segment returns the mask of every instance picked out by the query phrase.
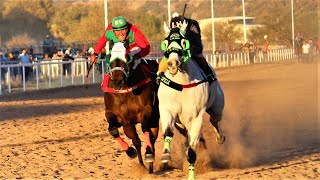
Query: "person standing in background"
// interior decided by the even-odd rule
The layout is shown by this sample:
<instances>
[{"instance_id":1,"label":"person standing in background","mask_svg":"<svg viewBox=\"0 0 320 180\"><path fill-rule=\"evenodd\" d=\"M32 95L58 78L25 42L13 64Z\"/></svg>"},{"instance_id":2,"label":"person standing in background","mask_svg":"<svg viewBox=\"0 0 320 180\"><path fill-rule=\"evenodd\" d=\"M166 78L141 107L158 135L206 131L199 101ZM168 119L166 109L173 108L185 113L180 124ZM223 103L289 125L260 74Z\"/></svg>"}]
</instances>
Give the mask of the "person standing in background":
<instances>
[{"instance_id":1,"label":"person standing in background","mask_svg":"<svg viewBox=\"0 0 320 180\"><path fill-rule=\"evenodd\" d=\"M24 49L23 47L22 52L18 57L18 58L20 61L22 65L26 65L26 66L21 67L21 71L22 79L23 81L23 67L24 67L25 71L24 74L25 72L25 81L28 81L29 79L30 66L27 66L32 63L31 57L28 53L27 55L27 51L25 47Z\"/></svg>"},{"instance_id":2,"label":"person standing in background","mask_svg":"<svg viewBox=\"0 0 320 180\"><path fill-rule=\"evenodd\" d=\"M313 56L315 51L314 44L312 39L311 37L308 41L309 47L310 45L309 54L309 60L311 64L313 61Z\"/></svg>"},{"instance_id":3,"label":"person standing in background","mask_svg":"<svg viewBox=\"0 0 320 180\"><path fill-rule=\"evenodd\" d=\"M302 48L302 47L304 43L304 39L299 31L298 34L296 38L295 39L295 48L296 54L298 57L298 61L302 60L301 59L302 53L303 55Z\"/></svg>"},{"instance_id":4,"label":"person standing in background","mask_svg":"<svg viewBox=\"0 0 320 180\"><path fill-rule=\"evenodd\" d=\"M310 54L310 45L305 41L303 41L302 49L303 57L303 62L306 63L310 63L310 56L309 58Z\"/></svg>"},{"instance_id":5,"label":"person standing in background","mask_svg":"<svg viewBox=\"0 0 320 180\"><path fill-rule=\"evenodd\" d=\"M264 42L262 50L263 54L263 60L265 63L268 59L269 45L267 38L267 35L264 35Z\"/></svg>"}]
</instances>

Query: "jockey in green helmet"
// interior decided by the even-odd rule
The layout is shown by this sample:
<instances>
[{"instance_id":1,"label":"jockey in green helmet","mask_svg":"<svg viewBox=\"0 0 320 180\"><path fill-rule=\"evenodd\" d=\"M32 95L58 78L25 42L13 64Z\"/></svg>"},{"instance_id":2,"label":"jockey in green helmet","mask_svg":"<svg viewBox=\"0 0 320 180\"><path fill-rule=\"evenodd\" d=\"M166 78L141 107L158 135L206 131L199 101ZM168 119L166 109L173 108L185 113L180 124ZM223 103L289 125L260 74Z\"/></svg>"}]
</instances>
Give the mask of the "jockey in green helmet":
<instances>
[{"instance_id":1,"label":"jockey in green helmet","mask_svg":"<svg viewBox=\"0 0 320 180\"><path fill-rule=\"evenodd\" d=\"M91 64L95 63L97 60L97 56L108 41L113 41L114 43L118 42L122 42L126 40L129 42L129 48L126 50L135 58L133 59L138 59L142 57L147 56L150 52L150 45L148 41L144 35L142 33L137 26L129 22L127 22L123 16L117 16L119 17L115 17L112 21L107 27L105 31L99 40L94 49L94 53L92 55L90 60Z\"/></svg>"}]
</instances>

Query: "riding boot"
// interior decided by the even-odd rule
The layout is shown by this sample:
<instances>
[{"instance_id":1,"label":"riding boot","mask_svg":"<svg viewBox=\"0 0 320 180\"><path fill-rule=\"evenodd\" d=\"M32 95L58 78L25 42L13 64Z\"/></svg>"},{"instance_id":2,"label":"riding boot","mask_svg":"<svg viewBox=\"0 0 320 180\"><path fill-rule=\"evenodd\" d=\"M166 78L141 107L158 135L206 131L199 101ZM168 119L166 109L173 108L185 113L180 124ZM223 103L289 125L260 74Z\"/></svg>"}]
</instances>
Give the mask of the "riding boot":
<instances>
[{"instance_id":1,"label":"riding boot","mask_svg":"<svg viewBox=\"0 0 320 180\"><path fill-rule=\"evenodd\" d=\"M157 84L160 84L161 75L162 77L168 68L168 64L166 59L164 58L160 61L158 70L157 75Z\"/></svg>"},{"instance_id":2,"label":"riding boot","mask_svg":"<svg viewBox=\"0 0 320 180\"><path fill-rule=\"evenodd\" d=\"M208 79L209 84L210 84L215 80L214 75L214 74L208 63L204 57L194 57L192 58L196 60L195 61L205 74L207 81Z\"/></svg>"},{"instance_id":3,"label":"riding boot","mask_svg":"<svg viewBox=\"0 0 320 180\"><path fill-rule=\"evenodd\" d=\"M165 73L168 68L168 64L166 59L164 57L160 62L159 64L158 73L159 74L163 73L161 72Z\"/></svg>"}]
</instances>

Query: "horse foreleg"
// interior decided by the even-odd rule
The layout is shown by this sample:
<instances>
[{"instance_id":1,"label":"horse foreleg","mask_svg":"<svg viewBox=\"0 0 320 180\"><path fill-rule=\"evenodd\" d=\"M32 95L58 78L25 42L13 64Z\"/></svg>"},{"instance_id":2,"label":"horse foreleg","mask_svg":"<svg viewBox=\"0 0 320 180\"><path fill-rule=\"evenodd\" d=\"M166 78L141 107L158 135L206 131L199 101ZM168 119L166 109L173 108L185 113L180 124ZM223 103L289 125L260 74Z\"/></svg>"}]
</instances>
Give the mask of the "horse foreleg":
<instances>
[{"instance_id":1,"label":"horse foreleg","mask_svg":"<svg viewBox=\"0 0 320 180\"><path fill-rule=\"evenodd\" d=\"M125 133L127 137L131 139L134 146L135 146L137 155L138 155L139 161L140 164L144 165L143 162L141 152L141 141L136 131L136 129L135 125L125 125L127 126L123 126L124 133ZM127 151L128 156L131 156L128 153Z\"/></svg>"},{"instance_id":2,"label":"horse foreleg","mask_svg":"<svg viewBox=\"0 0 320 180\"><path fill-rule=\"evenodd\" d=\"M154 106L153 108L151 116L152 117L146 116L144 116L144 118L142 124L142 131L144 132L145 140L145 145L144 147L146 151L145 152L145 162L147 162L149 166L148 168L150 174L153 173L153 164L155 157L155 142L158 136L159 124L159 111L154 109ZM150 114L148 113L144 113L144 115L146 115Z\"/></svg>"},{"instance_id":3,"label":"horse foreleg","mask_svg":"<svg viewBox=\"0 0 320 180\"><path fill-rule=\"evenodd\" d=\"M160 111L160 118L162 126L162 130L164 133L164 137L165 141L163 151L161 158L161 162L164 163L168 163L166 162L171 161L171 153L170 146L174 133L174 123L172 114L168 111Z\"/></svg>"},{"instance_id":4,"label":"horse foreleg","mask_svg":"<svg viewBox=\"0 0 320 180\"><path fill-rule=\"evenodd\" d=\"M107 111L105 115L109 125L108 130L110 134L111 135L117 140L123 151L128 151L129 147L129 145L120 137L118 129L121 125L117 122L117 116L111 112L109 111Z\"/></svg>"},{"instance_id":5,"label":"horse foreleg","mask_svg":"<svg viewBox=\"0 0 320 180\"><path fill-rule=\"evenodd\" d=\"M195 178L195 171L194 166L196 159L197 155L196 157L196 153L195 150L190 147L189 147L187 152L189 165L189 169L188 180L194 180Z\"/></svg>"},{"instance_id":6,"label":"horse foreleg","mask_svg":"<svg viewBox=\"0 0 320 180\"><path fill-rule=\"evenodd\" d=\"M149 106L145 106L144 109L142 113L142 130L144 134L145 139L144 148L146 149L145 154L145 161L150 163L154 161L154 157L155 151L154 145L158 135L159 121L159 115L158 104L156 101L156 108L148 105Z\"/></svg>"},{"instance_id":7,"label":"horse foreleg","mask_svg":"<svg viewBox=\"0 0 320 180\"><path fill-rule=\"evenodd\" d=\"M151 120L152 114L152 107L150 106L145 106L142 113L142 122L141 124L142 130L144 134L145 138L145 147L147 148L149 147L150 151L153 147L153 146L151 142L150 133L151 122L152 118Z\"/></svg>"},{"instance_id":8,"label":"horse foreleg","mask_svg":"<svg viewBox=\"0 0 320 180\"><path fill-rule=\"evenodd\" d=\"M188 178L189 180L194 179L195 179L195 174L194 165L197 157L196 154L196 147L200 139L201 138L202 138L201 130L203 125L203 117L206 110L204 107L199 113L197 117L192 120L191 125L188 129L188 134L189 146L187 152L187 159L189 163L189 173Z\"/></svg>"}]
</instances>

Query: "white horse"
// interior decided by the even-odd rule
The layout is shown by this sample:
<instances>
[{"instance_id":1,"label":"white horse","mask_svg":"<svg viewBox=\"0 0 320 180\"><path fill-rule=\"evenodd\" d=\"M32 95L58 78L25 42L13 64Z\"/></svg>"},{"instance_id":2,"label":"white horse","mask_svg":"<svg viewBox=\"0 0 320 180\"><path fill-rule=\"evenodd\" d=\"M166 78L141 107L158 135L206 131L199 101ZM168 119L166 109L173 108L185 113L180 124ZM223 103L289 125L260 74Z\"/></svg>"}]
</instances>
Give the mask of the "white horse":
<instances>
[{"instance_id":1,"label":"white horse","mask_svg":"<svg viewBox=\"0 0 320 180\"><path fill-rule=\"evenodd\" d=\"M196 147L199 141L203 139L201 132L203 124L203 117L206 111L210 116L210 121L213 126L217 136L216 141L221 144L225 141L225 137L219 131L218 123L222 118L222 114L224 106L224 94L217 79L210 84L208 82L198 66L191 58L190 51L190 42L184 37L187 24L184 22L181 28L174 28L170 30L165 23L165 31L169 34L165 40L161 42L161 47L164 51L168 64L168 69L161 77L161 83L158 92L159 101L160 119L165 140L165 143L161 160L164 164L165 163L171 160L170 149L170 145L175 127L186 137L187 147L187 157L189 164L189 179L194 179L194 164L196 160Z\"/></svg>"}]
</instances>

